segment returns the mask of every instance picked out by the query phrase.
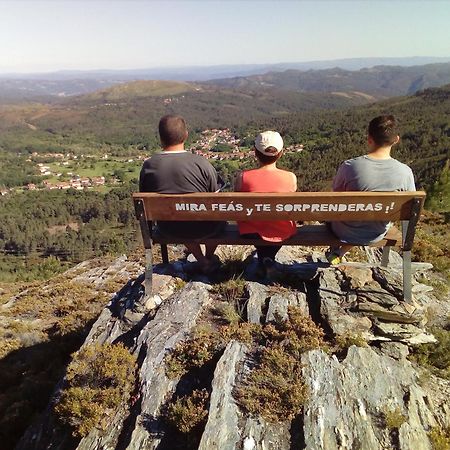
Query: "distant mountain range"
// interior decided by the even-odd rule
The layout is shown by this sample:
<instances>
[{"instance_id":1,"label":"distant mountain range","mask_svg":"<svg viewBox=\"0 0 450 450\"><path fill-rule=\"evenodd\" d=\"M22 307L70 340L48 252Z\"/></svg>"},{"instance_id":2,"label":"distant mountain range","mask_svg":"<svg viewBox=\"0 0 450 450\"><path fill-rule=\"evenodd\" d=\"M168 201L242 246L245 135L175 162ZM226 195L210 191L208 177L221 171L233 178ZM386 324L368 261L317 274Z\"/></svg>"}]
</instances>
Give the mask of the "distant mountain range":
<instances>
[{"instance_id":1,"label":"distant mountain range","mask_svg":"<svg viewBox=\"0 0 450 450\"><path fill-rule=\"evenodd\" d=\"M308 76L313 77L319 70L319 81L322 73L328 70L359 71L377 67L383 71L389 71L390 67L396 74L408 67L450 62L450 58L424 57L414 57L410 58L361 58L293 63L236 65L204 66L173 68L163 68L132 70L61 71L49 73L11 74L0 74L0 102L23 100L48 100L52 98L86 94L118 84L138 80L156 80L189 81L203 82L209 80L214 80L221 84L225 78L250 78L255 75L267 74L270 78L272 73L286 73L285 77L291 77L294 71L314 71ZM328 91L329 82L325 87L315 88L319 82L313 87L320 92ZM335 82L330 84L339 91L347 91L339 86ZM400 95L406 91L395 91L392 95Z\"/></svg>"},{"instance_id":2,"label":"distant mountain range","mask_svg":"<svg viewBox=\"0 0 450 450\"><path fill-rule=\"evenodd\" d=\"M283 72L271 72L261 75L255 75L244 77L225 78L220 80L214 80L207 83L217 86L242 90L269 88L300 92L319 92L348 94L353 93L365 94L377 99L401 95L407 95L431 87L437 87L450 83L450 63L442 63L410 67L390 66L378 66L352 71L335 68L330 69L301 71L297 70L287 70Z\"/></svg>"}]
</instances>

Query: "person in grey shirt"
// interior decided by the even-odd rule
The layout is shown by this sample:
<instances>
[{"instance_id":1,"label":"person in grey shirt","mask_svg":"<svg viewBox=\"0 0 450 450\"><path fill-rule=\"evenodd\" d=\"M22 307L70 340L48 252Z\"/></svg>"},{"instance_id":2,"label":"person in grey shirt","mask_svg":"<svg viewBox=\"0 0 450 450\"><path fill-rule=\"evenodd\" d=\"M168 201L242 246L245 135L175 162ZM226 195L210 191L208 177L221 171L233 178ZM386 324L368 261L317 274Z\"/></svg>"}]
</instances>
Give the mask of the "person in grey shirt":
<instances>
[{"instance_id":1,"label":"person in grey shirt","mask_svg":"<svg viewBox=\"0 0 450 450\"><path fill-rule=\"evenodd\" d=\"M185 150L184 144L188 136L187 127L184 118L174 115L166 115L159 121L159 134L163 150L145 161L140 172L139 187L140 192L153 192L165 194L182 194L198 192L217 192L220 188L220 180L216 171L206 159ZM186 240L204 238L214 235L223 228L225 222L195 221L159 221L157 224L159 231L163 234ZM184 243L189 252L195 256L202 272L208 273L216 269L219 263L218 259L214 254L216 246L207 245L204 255L199 244L192 244Z\"/></svg>"},{"instance_id":2,"label":"person in grey shirt","mask_svg":"<svg viewBox=\"0 0 450 450\"><path fill-rule=\"evenodd\" d=\"M347 191L416 191L414 178L411 168L391 157L391 148L399 142L399 137L396 119L391 115L375 117L369 124L368 131L368 154L345 161L341 164L333 181L333 190L338 192ZM328 261L332 264L340 263L344 254L353 246L345 243L361 245L367 245L379 241L384 237L390 226L390 222L369 222L353 221L351 222L331 222L330 226L334 233L344 244L337 248L329 249L326 254Z\"/></svg>"}]
</instances>

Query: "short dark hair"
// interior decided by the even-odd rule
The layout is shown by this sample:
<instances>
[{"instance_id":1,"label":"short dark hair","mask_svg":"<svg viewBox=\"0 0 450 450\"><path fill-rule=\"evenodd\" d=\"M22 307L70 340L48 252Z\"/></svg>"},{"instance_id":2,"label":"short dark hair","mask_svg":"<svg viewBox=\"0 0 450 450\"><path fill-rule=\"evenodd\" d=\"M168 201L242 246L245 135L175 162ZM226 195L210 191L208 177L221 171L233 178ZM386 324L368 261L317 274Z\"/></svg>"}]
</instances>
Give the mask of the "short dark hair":
<instances>
[{"instance_id":1,"label":"short dark hair","mask_svg":"<svg viewBox=\"0 0 450 450\"><path fill-rule=\"evenodd\" d=\"M254 146L255 155L261 164L266 165L271 164L275 162L280 158L283 153L283 151L279 151L274 147L268 147L264 150L275 154L272 156L266 155L257 150Z\"/></svg>"},{"instance_id":2,"label":"short dark hair","mask_svg":"<svg viewBox=\"0 0 450 450\"><path fill-rule=\"evenodd\" d=\"M397 121L393 115L383 115L374 118L370 122L368 128L368 135L372 138L376 145L380 146L387 145L391 145L395 143L396 139L399 134L398 130Z\"/></svg>"},{"instance_id":3,"label":"short dark hair","mask_svg":"<svg viewBox=\"0 0 450 450\"><path fill-rule=\"evenodd\" d=\"M166 147L174 145L181 144L186 140L188 133L186 123L183 117L169 114L164 116L160 119L159 126L159 133L162 146Z\"/></svg>"}]
</instances>

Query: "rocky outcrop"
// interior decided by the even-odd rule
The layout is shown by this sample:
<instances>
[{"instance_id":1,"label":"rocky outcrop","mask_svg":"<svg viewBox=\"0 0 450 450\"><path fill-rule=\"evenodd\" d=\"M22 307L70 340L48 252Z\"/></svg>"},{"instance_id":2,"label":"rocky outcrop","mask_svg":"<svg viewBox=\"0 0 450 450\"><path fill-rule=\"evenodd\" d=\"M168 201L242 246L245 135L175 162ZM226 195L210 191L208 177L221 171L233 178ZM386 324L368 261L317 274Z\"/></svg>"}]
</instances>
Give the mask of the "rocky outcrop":
<instances>
[{"instance_id":1,"label":"rocky outcrop","mask_svg":"<svg viewBox=\"0 0 450 450\"><path fill-rule=\"evenodd\" d=\"M270 450L359 450L395 449L400 450L432 450L428 432L435 426L450 424L449 381L429 376L425 385L420 370L407 359L410 349L419 343L433 342L434 338L426 328L426 309L434 300L429 291L416 286L415 303L406 305L399 298L399 268L381 269L371 264L349 264L336 268L302 259L297 248L290 257L285 247L282 254L286 272L291 279L296 267L307 264L302 273L303 289L289 289L288 285L271 286L254 281L245 282L247 322L262 325L287 318L288 307L295 306L324 327L331 348L338 337L356 337L367 342L366 347L352 346L335 353L312 349L301 356L302 374L309 393L303 410L294 411L293 419L274 424L258 416L250 416L241 409L235 397L236 391L254 365L254 348L235 339L231 340L211 364L209 381L206 387L210 394L207 420L199 435L196 447L203 450L253 449ZM94 430L82 439L76 439L53 418L51 405L42 418L28 430L17 448L29 450L40 449L119 450L195 448L184 447L162 418L163 411L179 389L190 382L187 377L168 379L165 369L165 356L188 336L196 324L208 319L216 295L206 283L198 282L182 283L168 272L153 276L158 300L145 315L132 309L142 294L141 278L129 282L118 292L101 314L89 333L85 343L123 342L138 359L135 390L131 402L111 416L106 431ZM176 274L182 273L182 265L177 263ZM221 248L221 258L226 254L226 249ZM420 266L416 270L423 271L428 267Z\"/></svg>"},{"instance_id":2,"label":"rocky outcrop","mask_svg":"<svg viewBox=\"0 0 450 450\"><path fill-rule=\"evenodd\" d=\"M325 449L329 450L348 449L369 449L378 450L392 448L426 450L431 450L426 431L437 424L427 404L427 395L418 384L418 375L407 360L397 361L387 356L378 354L370 348L359 348L353 345L349 350L347 356L342 362L320 351L312 351L303 355L302 360L304 367L303 372L310 389L310 399L305 408L304 415L304 436L306 450ZM398 429L398 442L390 435L394 430L380 426L389 414L399 414L405 418Z\"/></svg>"},{"instance_id":3,"label":"rocky outcrop","mask_svg":"<svg viewBox=\"0 0 450 450\"><path fill-rule=\"evenodd\" d=\"M245 355L246 349L245 345L238 342L231 342L225 350L223 355L216 366L212 388L210 404L210 411L205 429L199 446L199 450L209 450L214 448L221 449L232 449L236 448L241 439L239 427L239 409L234 400L232 392L238 377L239 370L238 365L242 366Z\"/></svg>"}]
</instances>

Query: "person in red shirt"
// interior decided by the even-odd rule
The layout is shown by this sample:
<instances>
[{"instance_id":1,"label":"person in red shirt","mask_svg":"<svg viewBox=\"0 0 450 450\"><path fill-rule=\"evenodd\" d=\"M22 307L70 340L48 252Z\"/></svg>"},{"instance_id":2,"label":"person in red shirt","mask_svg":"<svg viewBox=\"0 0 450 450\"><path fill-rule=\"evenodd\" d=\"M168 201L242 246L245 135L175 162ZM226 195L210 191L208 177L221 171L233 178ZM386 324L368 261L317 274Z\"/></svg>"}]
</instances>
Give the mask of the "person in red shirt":
<instances>
[{"instance_id":1,"label":"person in red shirt","mask_svg":"<svg viewBox=\"0 0 450 450\"><path fill-rule=\"evenodd\" d=\"M239 172L235 182L235 191L240 192L278 193L295 192L297 188L297 179L294 173L280 169L276 166L278 159L283 155L283 140L279 133L274 131L265 131L256 137L254 145L254 152L259 164L259 168ZM283 245L279 244L296 233L296 224L292 221L239 221L238 225L240 235L244 237L257 237L267 241L273 242L273 245L256 246L258 258L259 274L266 276L266 267L273 265L276 254Z\"/></svg>"}]
</instances>

